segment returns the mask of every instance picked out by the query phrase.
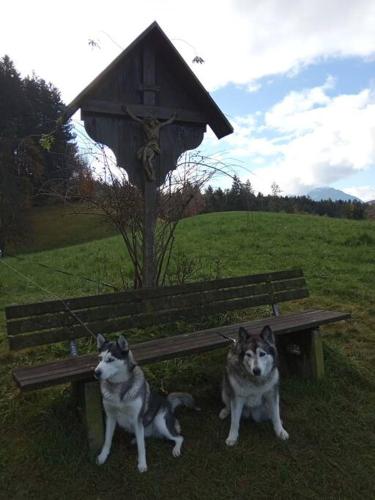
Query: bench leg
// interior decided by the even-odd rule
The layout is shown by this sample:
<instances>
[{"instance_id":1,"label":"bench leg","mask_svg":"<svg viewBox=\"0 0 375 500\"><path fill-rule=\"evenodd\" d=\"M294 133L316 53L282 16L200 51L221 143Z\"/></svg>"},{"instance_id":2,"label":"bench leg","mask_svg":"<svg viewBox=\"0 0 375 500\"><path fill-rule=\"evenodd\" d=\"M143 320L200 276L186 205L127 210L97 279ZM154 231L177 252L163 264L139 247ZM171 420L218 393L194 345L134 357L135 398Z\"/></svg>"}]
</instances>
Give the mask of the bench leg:
<instances>
[{"instance_id":1,"label":"bench leg","mask_svg":"<svg viewBox=\"0 0 375 500\"><path fill-rule=\"evenodd\" d=\"M310 354L311 374L314 379L318 380L324 376L324 360L322 339L320 334L319 329L311 330L310 337Z\"/></svg>"},{"instance_id":2,"label":"bench leg","mask_svg":"<svg viewBox=\"0 0 375 500\"><path fill-rule=\"evenodd\" d=\"M104 441L104 420L103 415L102 400L99 383L94 381L84 382L75 385L73 394L79 395L79 399L78 410L82 418L86 430L90 455L93 457L100 451Z\"/></svg>"},{"instance_id":3,"label":"bench leg","mask_svg":"<svg viewBox=\"0 0 375 500\"><path fill-rule=\"evenodd\" d=\"M310 378L317 380L324 376L324 362L322 342L319 329L293 333L280 336L277 342L280 356L281 371L282 375L296 375Z\"/></svg>"},{"instance_id":4,"label":"bench leg","mask_svg":"<svg viewBox=\"0 0 375 500\"><path fill-rule=\"evenodd\" d=\"M74 405L77 409L80 417L81 417L82 410L83 394L83 383L81 382L71 382L71 397Z\"/></svg>"}]
</instances>

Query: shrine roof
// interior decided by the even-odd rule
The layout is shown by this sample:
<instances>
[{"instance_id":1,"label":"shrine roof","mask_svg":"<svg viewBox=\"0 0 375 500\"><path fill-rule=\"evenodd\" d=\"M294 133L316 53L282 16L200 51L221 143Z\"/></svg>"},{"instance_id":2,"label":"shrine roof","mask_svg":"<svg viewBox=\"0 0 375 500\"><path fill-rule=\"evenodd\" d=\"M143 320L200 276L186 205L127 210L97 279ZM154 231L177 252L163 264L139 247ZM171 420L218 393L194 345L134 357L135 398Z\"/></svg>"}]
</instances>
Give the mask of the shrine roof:
<instances>
[{"instance_id":1,"label":"shrine roof","mask_svg":"<svg viewBox=\"0 0 375 500\"><path fill-rule=\"evenodd\" d=\"M165 34L156 21L155 21L142 33L124 50L83 90L79 93L67 107L65 113L65 117L69 118L80 108L86 97L93 93L106 78L127 58L131 56L136 49L141 44L149 43L153 46L157 45L163 56L168 63L171 74L176 75L176 81L183 81L199 108L208 124L219 139L233 132L233 127L208 92L201 83L169 39Z\"/></svg>"}]
</instances>

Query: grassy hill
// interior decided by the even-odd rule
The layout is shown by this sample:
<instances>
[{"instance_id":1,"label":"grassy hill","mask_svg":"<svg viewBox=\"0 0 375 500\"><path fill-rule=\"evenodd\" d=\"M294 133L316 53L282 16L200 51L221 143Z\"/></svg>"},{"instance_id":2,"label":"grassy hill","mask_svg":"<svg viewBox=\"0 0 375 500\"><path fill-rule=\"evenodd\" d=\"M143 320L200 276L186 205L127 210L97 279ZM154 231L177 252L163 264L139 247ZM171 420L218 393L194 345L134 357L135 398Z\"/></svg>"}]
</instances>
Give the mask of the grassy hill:
<instances>
[{"instance_id":1,"label":"grassy hill","mask_svg":"<svg viewBox=\"0 0 375 500\"><path fill-rule=\"evenodd\" d=\"M64 386L19 396L11 380L11 370L14 365L37 362L44 354L27 353L9 354L4 341L1 350L0 423L2 427L0 442L0 481L9 498L113 498L118 495L141 499L181 497L185 499L220 498L371 498L375 487L373 451L375 443L375 378L373 374L375 355L374 289L375 277L375 225L369 221L354 221L298 215L232 212L203 215L182 221L178 230L176 247L178 254L189 261L194 271L191 280L303 267L309 284L311 297L293 308L319 307L350 311L353 315L352 321L324 329L327 376L317 385L304 380L286 379L282 384L282 416L291 438L288 443L277 442L269 425L243 424L239 445L233 451L226 448L224 443L229 423L217 420L220 407L219 387L225 352L161 363L147 368L148 377L155 387L193 392L203 410L201 415L183 412L180 419L186 439L183 456L178 460L172 459L168 443L153 441L148 442L149 472L141 477L136 470L136 452L122 432L116 433L112 456L106 465L99 469L88 461L83 432L71 404L69 388ZM102 281L120 288L131 275L130 266L118 235L80 244L83 232L87 241L95 236L95 225L88 231L86 222L75 219L75 229L69 224L61 225L56 234L61 233L63 248L32 253L6 259L7 263L57 295L66 297L109 291ZM35 301L52 297L0 264L0 311L8 304ZM40 241L37 248L57 246L49 232L45 231L45 244ZM68 271L74 277L51 271L40 264ZM52 346L48 356L60 353ZM89 277L97 283L87 282L81 277ZM0 338L4 337L1 317ZM105 236L100 228L99 237Z\"/></svg>"}]
</instances>

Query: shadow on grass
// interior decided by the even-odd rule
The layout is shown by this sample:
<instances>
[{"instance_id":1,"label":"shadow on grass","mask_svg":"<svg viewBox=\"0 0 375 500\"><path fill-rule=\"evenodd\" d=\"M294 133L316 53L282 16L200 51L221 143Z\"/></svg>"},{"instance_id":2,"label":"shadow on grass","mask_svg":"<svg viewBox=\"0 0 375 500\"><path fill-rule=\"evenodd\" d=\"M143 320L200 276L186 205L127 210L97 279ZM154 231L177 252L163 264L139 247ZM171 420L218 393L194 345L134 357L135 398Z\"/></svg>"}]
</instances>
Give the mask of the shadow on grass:
<instances>
[{"instance_id":1,"label":"shadow on grass","mask_svg":"<svg viewBox=\"0 0 375 500\"><path fill-rule=\"evenodd\" d=\"M221 407L219 386L225 357L225 350L190 358L165 362L146 368L147 375L152 385L166 391L185 390L193 393L202 409L201 413L185 410L178 413L185 438L182 458L172 458L172 445L166 441L151 440L147 442L149 472L142 475L136 470L136 449L130 445L129 436L120 430L116 431L112 452L106 464L100 467L90 463L83 430L72 404L69 387L59 387L18 396L9 375L14 359L3 359L1 371L4 375L0 411L2 426L0 456L1 484L8 498L115 498L119 496L133 499L174 498L192 499L213 498L367 498L374 487L373 460L371 445L374 441L374 400L368 397L375 386L346 360L335 348L327 347L325 351L327 371L326 377L318 383L292 378L283 380L281 386L281 410L285 426L291 436L289 442L281 442L274 436L270 423L257 425L249 421L242 421L239 444L231 450L224 445L230 421L220 421L217 416Z\"/></svg>"}]
</instances>

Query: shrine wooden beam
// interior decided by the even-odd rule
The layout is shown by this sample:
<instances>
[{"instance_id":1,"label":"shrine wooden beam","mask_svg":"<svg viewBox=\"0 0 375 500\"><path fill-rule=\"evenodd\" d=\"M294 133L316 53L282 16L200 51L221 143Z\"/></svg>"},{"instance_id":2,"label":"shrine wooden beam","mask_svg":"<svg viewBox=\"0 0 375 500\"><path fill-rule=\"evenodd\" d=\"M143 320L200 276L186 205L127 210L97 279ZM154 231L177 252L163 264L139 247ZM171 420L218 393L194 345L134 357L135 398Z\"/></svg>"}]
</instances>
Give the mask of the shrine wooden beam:
<instances>
[{"instance_id":1,"label":"shrine wooden beam","mask_svg":"<svg viewBox=\"0 0 375 500\"><path fill-rule=\"evenodd\" d=\"M146 179L143 190L144 200L144 221L143 244L143 287L151 287L155 286L156 272L156 259L155 236L157 209L157 185L155 180ZM144 88L143 93L143 106L147 108L150 106L155 107L156 101L156 93L149 88L156 86L156 57L154 48L146 44L143 46L142 55L143 84ZM154 161L154 169L160 169L160 154Z\"/></svg>"},{"instance_id":2,"label":"shrine wooden beam","mask_svg":"<svg viewBox=\"0 0 375 500\"><path fill-rule=\"evenodd\" d=\"M176 115L175 122L187 122L205 124L206 122L204 114L198 111L186 110L179 108L161 106L143 105L128 105L118 102L113 102L101 100L87 100L82 106L81 110L83 114L88 113L102 114L106 115L129 116L129 115L126 111L126 106L135 115L141 118L152 117L163 120L169 119L172 115Z\"/></svg>"},{"instance_id":3,"label":"shrine wooden beam","mask_svg":"<svg viewBox=\"0 0 375 500\"><path fill-rule=\"evenodd\" d=\"M128 79L133 80L137 91L141 93L143 105L155 105L151 96L159 94L163 86L163 78L155 78L155 64L151 61L141 63L142 76L140 77L137 66L132 66L139 56L139 51L143 52L143 46L150 46L157 54L157 59L165 61L169 76L174 79L175 85L183 91L189 89L192 100L196 104L195 108L204 114L204 120L199 119L199 123L209 124L211 129L219 139L233 132L233 128L226 117L200 82L157 23L154 22L135 40L99 75L83 90L76 97L67 107L64 113L64 118L68 119L89 100L95 96L102 97L103 85L111 79L116 73L124 75L124 67ZM122 89L116 84L113 88L112 100L121 100L121 104L128 101L120 97L126 97L128 90ZM187 120L183 117L180 121L195 122L196 120ZM138 101L132 93L133 103ZM150 96L149 102L146 96Z\"/></svg>"}]
</instances>

